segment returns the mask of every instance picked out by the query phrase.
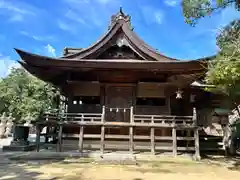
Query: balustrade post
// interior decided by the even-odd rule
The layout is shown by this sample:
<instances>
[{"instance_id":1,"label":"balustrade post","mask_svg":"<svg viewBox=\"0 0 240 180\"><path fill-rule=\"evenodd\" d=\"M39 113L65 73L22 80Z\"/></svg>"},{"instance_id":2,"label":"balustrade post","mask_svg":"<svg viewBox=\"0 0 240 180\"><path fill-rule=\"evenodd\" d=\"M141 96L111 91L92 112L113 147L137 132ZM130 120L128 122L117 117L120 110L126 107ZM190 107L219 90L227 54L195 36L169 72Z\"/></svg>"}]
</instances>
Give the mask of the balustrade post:
<instances>
[{"instance_id":1,"label":"balustrade post","mask_svg":"<svg viewBox=\"0 0 240 180\"><path fill-rule=\"evenodd\" d=\"M104 122L105 120L105 106L103 106L102 109L102 116L101 121Z\"/></svg>"}]
</instances>

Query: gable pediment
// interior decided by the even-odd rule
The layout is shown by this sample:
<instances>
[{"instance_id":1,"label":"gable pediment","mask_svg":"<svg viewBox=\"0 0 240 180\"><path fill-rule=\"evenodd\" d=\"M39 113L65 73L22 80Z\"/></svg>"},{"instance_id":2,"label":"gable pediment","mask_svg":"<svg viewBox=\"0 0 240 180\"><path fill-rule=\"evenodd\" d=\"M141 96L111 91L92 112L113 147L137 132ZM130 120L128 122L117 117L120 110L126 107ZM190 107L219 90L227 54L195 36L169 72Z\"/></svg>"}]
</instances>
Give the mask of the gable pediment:
<instances>
[{"instance_id":1,"label":"gable pediment","mask_svg":"<svg viewBox=\"0 0 240 180\"><path fill-rule=\"evenodd\" d=\"M144 60L144 59L129 47L124 45L119 47L120 46L115 45L113 46L112 46L105 51L100 54L100 55L95 58L98 59L131 59Z\"/></svg>"}]
</instances>

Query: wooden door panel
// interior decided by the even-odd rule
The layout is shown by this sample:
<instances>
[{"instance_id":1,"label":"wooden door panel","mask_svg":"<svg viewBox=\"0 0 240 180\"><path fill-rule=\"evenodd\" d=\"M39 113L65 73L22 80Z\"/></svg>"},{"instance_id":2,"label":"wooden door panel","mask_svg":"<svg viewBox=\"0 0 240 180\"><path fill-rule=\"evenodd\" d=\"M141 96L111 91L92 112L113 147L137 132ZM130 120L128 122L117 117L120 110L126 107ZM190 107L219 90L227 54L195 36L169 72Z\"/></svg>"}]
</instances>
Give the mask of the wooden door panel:
<instances>
[{"instance_id":1,"label":"wooden door panel","mask_svg":"<svg viewBox=\"0 0 240 180\"><path fill-rule=\"evenodd\" d=\"M106 102L108 107L115 108L130 108L132 104L133 100L133 87L117 86L110 86L106 87Z\"/></svg>"},{"instance_id":2,"label":"wooden door panel","mask_svg":"<svg viewBox=\"0 0 240 180\"><path fill-rule=\"evenodd\" d=\"M134 95L132 86L107 86L106 89L106 119L109 121L116 121L120 122L125 121L129 121L130 115L130 108L133 104L133 95Z\"/></svg>"}]
</instances>

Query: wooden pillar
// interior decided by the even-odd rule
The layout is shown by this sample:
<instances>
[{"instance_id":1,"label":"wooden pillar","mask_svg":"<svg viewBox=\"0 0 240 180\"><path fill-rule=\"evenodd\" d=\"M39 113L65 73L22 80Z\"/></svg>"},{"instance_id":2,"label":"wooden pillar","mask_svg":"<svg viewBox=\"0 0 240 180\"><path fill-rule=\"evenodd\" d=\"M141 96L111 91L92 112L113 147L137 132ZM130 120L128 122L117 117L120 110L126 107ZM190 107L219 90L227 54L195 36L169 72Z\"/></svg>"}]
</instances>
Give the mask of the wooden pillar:
<instances>
[{"instance_id":1,"label":"wooden pillar","mask_svg":"<svg viewBox=\"0 0 240 180\"><path fill-rule=\"evenodd\" d=\"M105 127L103 124L101 127L101 140L100 144L101 144L100 148L101 154L104 154L105 144Z\"/></svg>"},{"instance_id":2,"label":"wooden pillar","mask_svg":"<svg viewBox=\"0 0 240 180\"><path fill-rule=\"evenodd\" d=\"M191 130L188 130L187 128L186 132L186 136L187 138L191 137ZM189 140L187 140L187 144L186 142L187 147L189 147Z\"/></svg>"},{"instance_id":3,"label":"wooden pillar","mask_svg":"<svg viewBox=\"0 0 240 180\"><path fill-rule=\"evenodd\" d=\"M36 126L36 151L39 152L40 148L40 126L38 123Z\"/></svg>"},{"instance_id":4,"label":"wooden pillar","mask_svg":"<svg viewBox=\"0 0 240 180\"><path fill-rule=\"evenodd\" d=\"M173 150L173 156L177 156L177 140L176 129L174 126L172 129L172 136L173 148L172 146Z\"/></svg>"},{"instance_id":5,"label":"wooden pillar","mask_svg":"<svg viewBox=\"0 0 240 180\"><path fill-rule=\"evenodd\" d=\"M193 107L193 124L195 127L194 131L195 145L195 158L196 160L200 160L201 159L200 154L199 139L199 131L197 125L198 127L197 122L197 114L196 109L197 108Z\"/></svg>"},{"instance_id":6,"label":"wooden pillar","mask_svg":"<svg viewBox=\"0 0 240 180\"><path fill-rule=\"evenodd\" d=\"M196 160L200 160L201 159L200 155L199 144L199 132L197 127L194 131L195 145L195 158Z\"/></svg>"},{"instance_id":7,"label":"wooden pillar","mask_svg":"<svg viewBox=\"0 0 240 180\"><path fill-rule=\"evenodd\" d=\"M155 152L155 131L154 127L151 127L150 133L151 141L151 152L154 156Z\"/></svg>"},{"instance_id":8,"label":"wooden pillar","mask_svg":"<svg viewBox=\"0 0 240 180\"><path fill-rule=\"evenodd\" d=\"M62 134L63 124L59 124L59 128L58 137L58 141L57 152L61 152L62 150Z\"/></svg>"},{"instance_id":9,"label":"wooden pillar","mask_svg":"<svg viewBox=\"0 0 240 180\"><path fill-rule=\"evenodd\" d=\"M101 133L100 148L101 154L104 154L105 144L105 125L104 127L105 119L105 106L103 106L102 109L102 116L101 123L102 121L101 129Z\"/></svg>"},{"instance_id":10,"label":"wooden pillar","mask_svg":"<svg viewBox=\"0 0 240 180\"><path fill-rule=\"evenodd\" d=\"M79 134L79 138L78 149L81 154L83 151L83 144L84 130L84 126L81 125L80 128Z\"/></svg>"},{"instance_id":11,"label":"wooden pillar","mask_svg":"<svg viewBox=\"0 0 240 180\"><path fill-rule=\"evenodd\" d=\"M132 155L134 150L134 146L133 137L134 137L133 128L134 121L133 116L133 106L131 106L130 111L130 120L129 135L129 150Z\"/></svg>"}]
</instances>

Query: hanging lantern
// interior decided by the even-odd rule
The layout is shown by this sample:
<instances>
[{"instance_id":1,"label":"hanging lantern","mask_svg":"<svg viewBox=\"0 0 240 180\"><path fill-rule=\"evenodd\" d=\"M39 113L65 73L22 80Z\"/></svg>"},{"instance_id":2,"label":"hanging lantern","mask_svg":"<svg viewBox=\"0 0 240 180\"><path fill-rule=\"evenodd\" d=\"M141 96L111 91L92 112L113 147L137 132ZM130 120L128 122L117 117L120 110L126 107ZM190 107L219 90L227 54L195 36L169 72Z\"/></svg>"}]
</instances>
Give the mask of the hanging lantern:
<instances>
[{"instance_id":1,"label":"hanging lantern","mask_svg":"<svg viewBox=\"0 0 240 180\"><path fill-rule=\"evenodd\" d=\"M183 91L182 92L179 88L176 93L176 99L182 99L182 95Z\"/></svg>"},{"instance_id":2,"label":"hanging lantern","mask_svg":"<svg viewBox=\"0 0 240 180\"><path fill-rule=\"evenodd\" d=\"M196 95L192 94L190 96L190 102L193 103L195 102Z\"/></svg>"}]
</instances>

